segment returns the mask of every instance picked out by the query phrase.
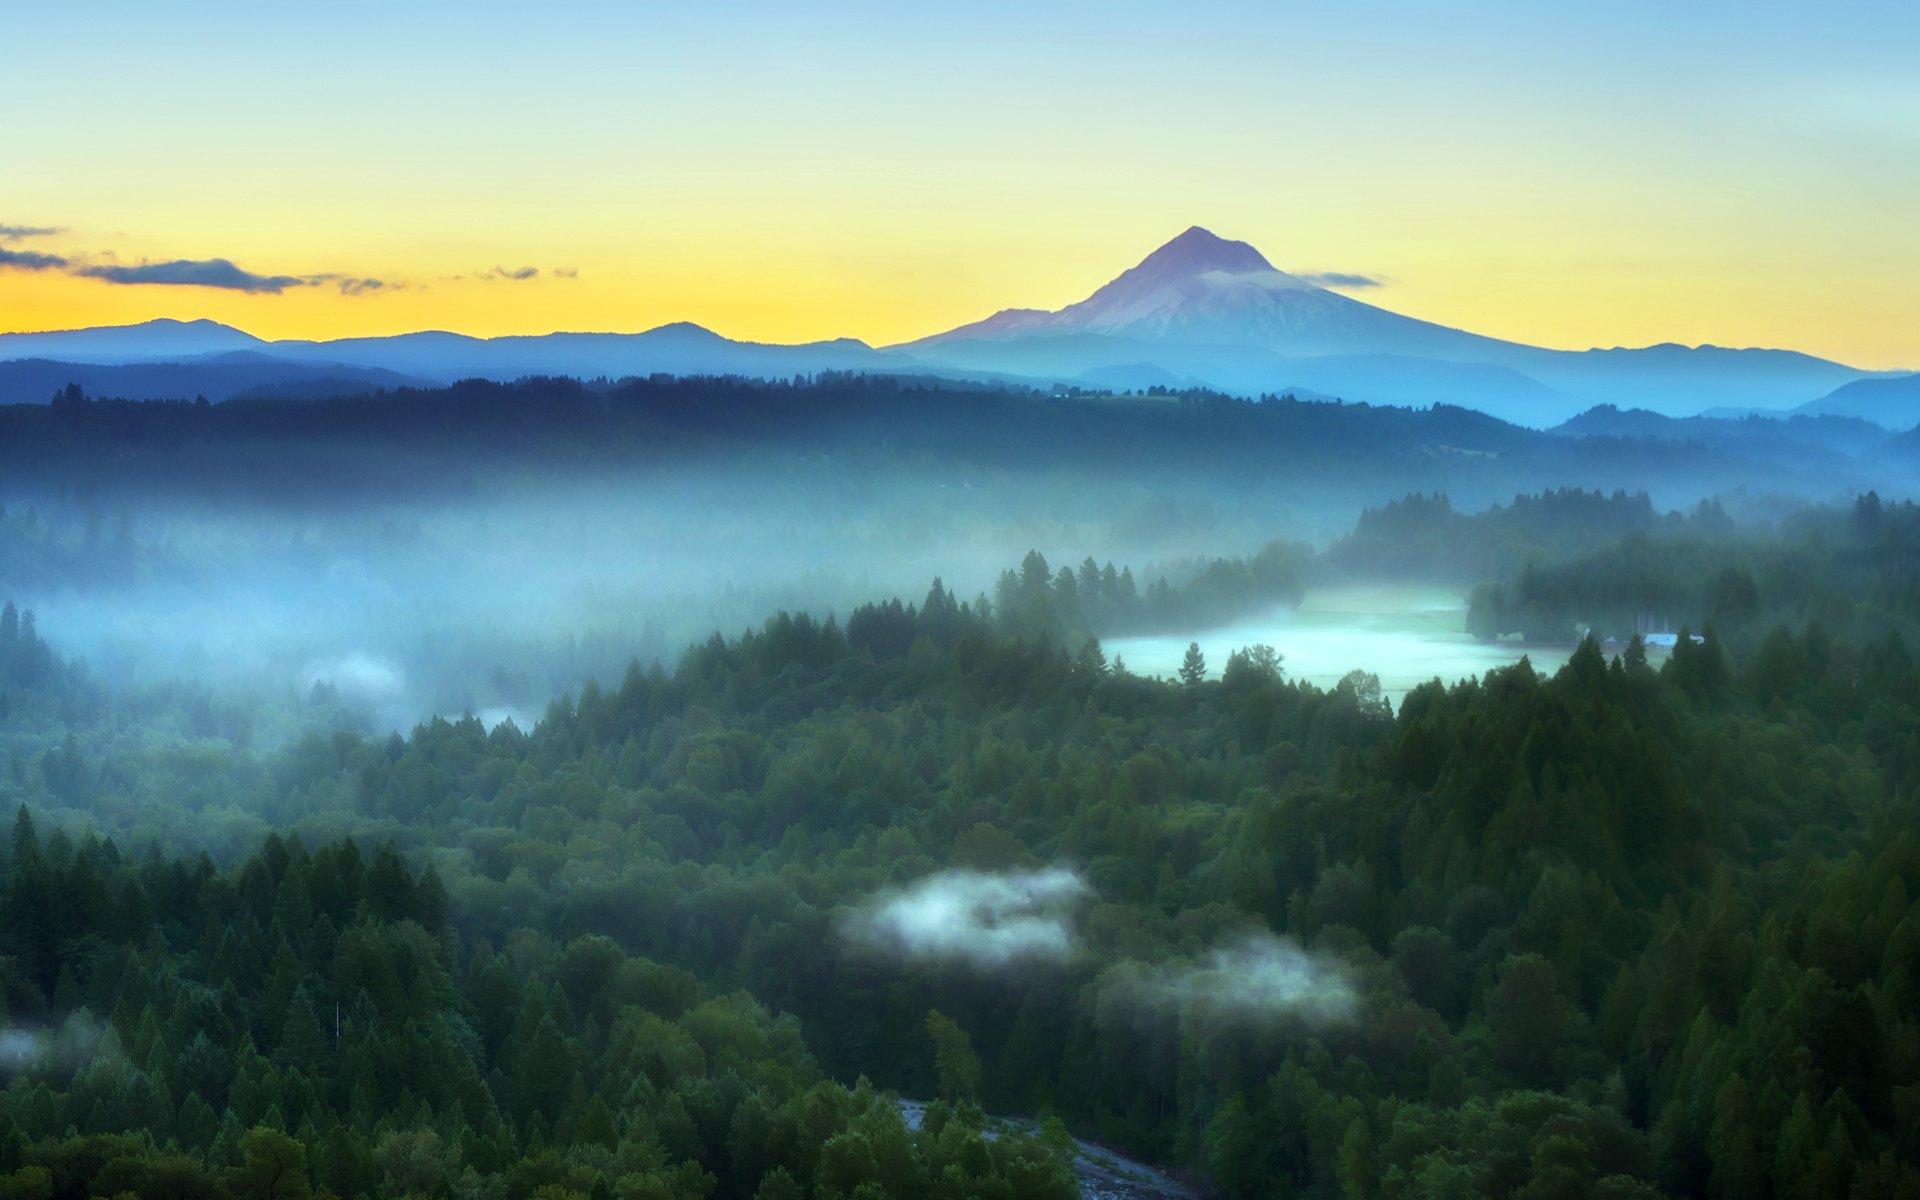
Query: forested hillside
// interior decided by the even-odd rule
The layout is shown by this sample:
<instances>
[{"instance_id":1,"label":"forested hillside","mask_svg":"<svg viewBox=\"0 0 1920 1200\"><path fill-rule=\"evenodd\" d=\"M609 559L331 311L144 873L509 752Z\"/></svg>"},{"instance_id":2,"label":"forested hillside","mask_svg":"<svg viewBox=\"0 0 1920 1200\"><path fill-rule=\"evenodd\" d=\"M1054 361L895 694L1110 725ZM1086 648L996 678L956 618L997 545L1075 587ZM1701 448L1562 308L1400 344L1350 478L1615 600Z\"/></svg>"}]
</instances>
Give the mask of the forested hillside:
<instances>
[{"instance_id":1,"label":"forested hillside","mask_svg":"<svg viewBox=\"0 0 1920 1200\"><path fill-rule=\"evenodd\" d=\"M63 389L50 405L0 405L0 463L17 489L81 488L109 498L252 500L292 506L416 497L448 498L561 470L594 475L717 470L772 458L822 485L834 479L824 463L867 470L910 470L924 478L1091 478L1202 495L1250 488L1322 507L1414 488L1440 489L1476 502L1545 486L1633 487L1692 497L1742 486L1824 495L1832 487L1912 479L1912 463L1841 455L1815 438L1792 439L1747 458L1742 445L1543 433L1460 407L1396 408L1279 396L1247 401L1201 390L1118 395L827 373L777 382L666 376L616 381L532 378L506 384L469 380L447 388L397 390L312 400L152 401L89 398L77 386Z\"/></svg>"},{"instance_id":2,"label":"forested hillside","mask_svg":"<svg viewBox=\"0 0 1920 1200\"><path fill-rule=\"evenodd\" d=\"M6 1097L0 1101L0 1190L9 1196L304 1197L309 1195L587 1197L942 1195L1067 1198L1076 1190L1056 1146L1014 1135L982 1136L978 1109L936 1106L912 1133L893 1104L864 1084L851 1090L824 1079L791 1017L776 1017L746 994L723 994L684 971L627 954L606 938L580 937L563 946L528 929L496 946L455 935L445 892L430 868L416 876L389 847L367 857L350 841L308 848L273 837L254 857L224 873L203 860L129 859L110 843L56 834L43 844L23 809L5 863Z\"/></svg>"},{"instance_id":3,"label":"forested hillside","mask_svg":"<svg viewBox=\"0 0 1920 1200\"><path fill-rule=\"evenodd\" d=\"M24 1195L152 1188L154 1175L255 1195L262 1174L342 1194L669 1195L1044 1195L1072 1189L1046 1144L979 1140L971 1121L912 1137L859 1081L1011 1113L1053 1114L1075 1131L1190 1170L1227 1196L1910 1196L1920 1189L1920 670L1901 631L1915 614L1908 555L1869 548L1913 523L1910 506L1828 513L1759 585L1752 619L1649 664L1636 641L1611 657L1590 641L1551 679L1522 664L1474 681L1416 689L1395 713L1363 674L1329 691L1290 681L1273 655L1241 654L1219 678L1157 682L1114 669L1094 641L1055 641L1065 577L1034 561L983 602L941 588L830 620L791 614L553 703L535 729L435 719L403 738L322 731L254 761L209 748L197 798L167 809L150 781L192 777L175 752L77 739L11 757L8 794L115 835L38 834L20 817L5 881L12 1084L3 1099L10 1187ZM284 832L225 868L134 845L156 835L178 847L236 813ZM895 920L941 890L1020 898L1004 924L952 912L968 943ZM91 686L33 652L12 720L45 727L69 690ZM1652 527L1618 544L1687 545L1703 515L1670 524L1623 498L1597 508ZM1566 565L1605 544L1554 522ZM1654 557L1691 581L1693 558Z\"/></svg>"}]
</instances>

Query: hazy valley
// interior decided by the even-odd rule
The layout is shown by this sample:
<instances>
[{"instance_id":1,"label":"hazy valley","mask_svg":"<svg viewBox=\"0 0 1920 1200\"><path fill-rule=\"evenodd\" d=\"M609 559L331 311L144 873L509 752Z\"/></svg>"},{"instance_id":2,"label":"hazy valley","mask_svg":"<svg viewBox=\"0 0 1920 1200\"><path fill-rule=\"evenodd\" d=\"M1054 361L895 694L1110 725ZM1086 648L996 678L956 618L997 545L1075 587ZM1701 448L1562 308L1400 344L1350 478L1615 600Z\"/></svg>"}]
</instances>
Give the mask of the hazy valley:
<instances>
[{"instance_id":1,"label":"hazy valley","mask_svg":"<svg viewBox=\"0 0 1920 1200\"><path fill-rule=\"evenodd\" d=\"M1920 186L1920 10L1881 5L1126 4L225 4L13 6L0 97L0 951L0 1200L1920 1200L1920 291L1910 209Z\"/></svg>"}]
</instances>

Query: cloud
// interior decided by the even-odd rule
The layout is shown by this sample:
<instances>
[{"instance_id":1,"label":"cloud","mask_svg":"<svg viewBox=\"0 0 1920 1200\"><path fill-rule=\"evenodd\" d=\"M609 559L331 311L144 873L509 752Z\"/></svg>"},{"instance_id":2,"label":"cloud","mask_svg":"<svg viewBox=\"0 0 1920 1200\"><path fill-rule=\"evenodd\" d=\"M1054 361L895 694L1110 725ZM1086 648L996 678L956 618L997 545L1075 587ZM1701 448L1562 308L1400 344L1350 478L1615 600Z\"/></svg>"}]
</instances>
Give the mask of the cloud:
<instances>
[{"instance_id":1,"label":"cloud","mask_svg":"<svg viewBox=\"0 0 1920 1200\"><path fill-rule=\"evenodd\" d=\"M1077 872L1057 867L1035 872L992 873L957 869L928 876L908 886L874 896L841 923L842 934L856 944L908 958L954 961L986 969L1029 960L1063 961L1076 953L1079 943L1072 925L1073 911L1090 890Z\"/></svg>"},{"instance_id":2,"label":"cloud","mask_svg":"<svg viewBox=\"0 0 1920 1200\"><path fill-rule=\"evenodd\" d=\"M256 293L279 294L290 288L309 286L313 278L284 275L262 275L241 268L228 259L215 258L203 260L181 259L163 262L145 262L133 265L111 264L86 264L73 268L73 274L117 284L134 285L194 286Z\"/></svg>"},{"instance_id":3,"label":"cloud","mask_svg":"<svg viewBox=\"0 0 1920 1200\"><path fill-rule=\"evenodd\" d=\"M0 246L0 269L30 270L34 271L54 269L66 270L72 265L67 258L57 255L24 251L13 251Z\"/></svg>"},{"instance_id":4,"label":"cloud","mask_svg":"<svg viewBox=\"0 0 1920 1200\"><path fill-rule=\"evenodd\" d=\"M333 286L343 295L355 296L404 287L400 282L332 273L301 276L260 274L243 269L224 257L204 260L181 259L164 262L145 262L131 265L114 263L61 263L71 274L121 285L190 286L277 295L294 288Z\"/></svg>"},{"instance_id":5,"label":"cloud","mask_svg":"<svg viewBox=\"0 0 1920 1200\"><path fill-rule=\"evenodd\" d=\"M1076 912L1092 891L1079 874L1063 867L1032 872L945 871L872 896L839 921L841 936L859 948L908 960L952 962L987 970L1038 961L1065 962L1080 956L1083 946L1075 926ZM1125 960L1105 971L1099 991L1102 1001L1133 1012L1255 1024L1297 1019L1329 1024L1353 1018L1358 996L1339 962L1261 929L1222 941L1200 955L1154 963Z\"/></svg>"},{"instance_id":6,"label":"cloud","mask_svg":"<svg viewBox=\"0 0 1920 1200\"><path fill-rule=\"evenodd\" d=\"M1388 281L1381 277L1354 273L1333 271L1299 273L1297 277L1316 286L1335 289L1365 289L1385 286Z\"/></svg>"},{"instance_id":7,"label":"cloud","mask_svg":"<svg viewBox=\"0 0 1920 1200\"><path fill-rule=\"evenodd\" d=\"M512 269L497 265L487 270L470 274L460 274L444 277L451 281L474 280L484 282L526 282L546 278L574 280L578 278L578 269L573 267L541 268L529 265Z\"/></svg>"},{"instance_id":8,"label":"cloud","mask_svg":"<svg viewBox=\"0 0 1920 1200\"><path fill-rule=\"evenodd\" d=\"M396 664L363 651L355 650L339 657L312 661L300 674L302 686L307 689L322 685L333 688L351 700L369 703L384 703L399 697L405 690L405 675Z\"/></svg>"},{"instance_id":9,"label":"cloud","mask_svg":"<svg viewBox=\"0 0 1920 1200\"><path fill-rule=\"evenodd\" d=\"M329 273L304 277L304 284L311 286L330 284L336 286L341 294L352 296L368 294L373 292L403 289L410 286L404 282Z\"/></svg>"},{"instance_id":10,"label":"cloud","mask_svg":"<svg viewBox=\"0 0 1920 1200\"><path fill-rule=\"evenodd\" d=\"M1119 969L1111 985L1121 995L1149 1005L1255 1022L1294 1015L1327 1022L1351 1019L1357 1003L1356 993L1337 964L1327 957L1304 950L1293 941L1264 932L1253 932L1216 947L1199 959L1150 967L1131 965Z\"/></svg>"},{"instance_id":11,"label":"cloud","mask_svg":"<svg viewBox=\"0 0 1920 1200\"><path fill-rule=\"evenodd\" d=\"M112 255L68 255L10 249L0 245L0 270L55 271L117 285L202 287L276 296L294 288L333 286L343 295L356 296L408 287L406 282L334 273L304 275L264 274L246 270L227 258L186 259L128 264L116 261ZM0 243L53 235L64 231L54 227L0 225Z\"/></svg>"}]
</instances>

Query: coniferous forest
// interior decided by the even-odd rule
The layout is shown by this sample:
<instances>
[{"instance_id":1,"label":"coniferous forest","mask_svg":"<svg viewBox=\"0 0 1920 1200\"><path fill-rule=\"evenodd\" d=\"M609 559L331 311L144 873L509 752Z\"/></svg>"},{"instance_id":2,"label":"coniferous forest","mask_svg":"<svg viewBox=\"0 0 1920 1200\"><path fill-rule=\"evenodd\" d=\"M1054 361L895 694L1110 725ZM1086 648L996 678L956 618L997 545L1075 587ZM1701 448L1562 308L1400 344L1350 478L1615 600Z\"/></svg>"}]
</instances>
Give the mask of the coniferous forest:
<instances>
[{"instance_id":1,"label":"coniferous forest","mask_svg":"<svg viewBox=\"0 0 1920 1200\"><path fill-rule=\"evenodd\" d=\"M1920 507L1873 493L1828 500L1753 491L1548 487L1469 504L1430 490L1302 516L1279 486L1233 508L1232 490L1181 492L1182 517L1100 525L1069 499L1080 482L976 457L949 504L907 491L890 541L864 504L824 503L849 558L993 542L908 586L874 569L699 593L691 583L591 596L598 632L567 629L559 609L470 610L451 588L419 610L381 584L394 567L459 579L529 542L500 512L450 519L485 500L449 479L508 478L523 498L563 449L446 448L420 481L443 497L354 509L319 475L274 482L272 453L311 467L347 444L273 426L353 422L348 409L70 407L8 417L78 454L90 438L180 439L116 475L9 499L0 520L0 796L12 828L0 851L0 1197L670 1198L883 1200L1100 1196L1876 1200L1920 1197ZM1209 661L1201 636L1343 590L1416 586L1457 598L1448 632L1506 665L1394 689L1372 662L1324 682L1295 673L1287 649L1253 640ZM765 536L691 504L629 520L616 505L554 505L554 538L590 538L661 575L669 523L743 580ZM410 631L322 671L258 632L281 570ZM1177 411L1195 440L1210 425L1371 416L1195 403ZM1160 1169L1164 1190L1102 1191L1085 1174L1087 1145ZM714 438L760 440L659 382L634 393ZM167 422L220 423L240 470L197 482L205 446ZM1177 670L1132 666L1112 646L1193 632ZM860 460L923 470L936 440L867 445ZM783 459L808 487L842 469L807 446ZM234 487L261 507L226 524L209 510Z\"/></svg>"}]
</instances>

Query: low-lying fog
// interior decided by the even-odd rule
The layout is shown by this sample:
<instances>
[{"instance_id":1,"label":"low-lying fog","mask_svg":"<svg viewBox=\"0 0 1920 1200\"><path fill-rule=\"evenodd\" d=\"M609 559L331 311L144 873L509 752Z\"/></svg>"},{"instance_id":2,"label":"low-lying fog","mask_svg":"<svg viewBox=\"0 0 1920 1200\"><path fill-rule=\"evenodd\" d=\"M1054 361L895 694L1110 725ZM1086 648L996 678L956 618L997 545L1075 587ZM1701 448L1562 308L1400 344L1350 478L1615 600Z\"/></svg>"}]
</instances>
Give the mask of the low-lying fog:
<instances>
[{"instance_id":1,"label":"low-lying fog","mask_svg":"<svg viewBox=\"0 0 1920 1200\"><path fill-rule=\"evenodd\" d=\"M883 551L830 544L842 529L732 531L725 552L700 552L661 513L636 519L631 509L626 520L590 530L580 518L533 519L526 513L483 512L383 521L371 529L337 522L289 536L229 520L202 527L174 518L157 541L179 569L146 565L131 580L10 589L58 649L118 684L179 678L308 697L318 688L380 729L403 729L430 716L472 712L490 725L509 718L529 728L552 698L592 677L616 681L629 661L674 663L687 647L719 629L732 636L781 610L845 614L860 603L897 596L916 602L937 574L963 599L980 595L1041 536L1062 540L1060 528L923 532ZM1216 677L1232 651L1263 643L1281 652L1285 674L1329 689L1355 669L1376 675L1389 703L1426 680L1472 677L1527 656L1543 672L1559 668L1571 647L1478 641L1465 633L1466 598L1456 589L1427 585L1315 586L1301 604L1219 627L1104 639L1105 651L1135 673L1171 677L1194 641ZM1162 547L1148 544L1135 563Z\"/></svg>"},{"instance_id":2,"label":"low-lying fog","mask_svg":"<svg viewBox=\"0 0 1920 1200\"><path fill-rule=\"evenodd\" d=\"M281 509L40 496L6 498L0 513L0 596L33 611L54 649L115 686L182 680L303 700L319 689L379 729L405 729L434 714L532 723L554 697L592 678L615 683L631 661L673 666L687 647L719 630L733 637L782 610L845 617L856 605L896 597L918 603L937 575L964 601L992 592L996 577L1036 546L1066 564L1090 555L1125 566L1205 554L1248 554L1277 532L1325 538L1353 515L1225 512L1203 501L1146 493L1097 495L1054 482L958 488L936 482L865 479L840 489L758 473L621 481L552 482L469 498Z\"/></svg>"},{"instance_id":3,"label":"low-lying fog","mask_svg":"<svg viewBox=\"0 0 1920 1200\"><path fill-rule=\"evenodd\" d=\"M1465 632L1466 599L1458 590L1424 585L1347 585L1311 589L1297 608L1278 607L1262 616L1219 628L1180 634L1111 638L1102 647L1134 673L1172 678L1192 642L1200 646L1211 676L1217 677L1230 652L1261 643L1282 653L1282 669L1288 676L1330 689L1351 671L1361 670L1379 677L1382 695L1396 706L1411 688L1437 677L1448 683L1515 662L1524 655L1542 672L1556 671L1572 653L1572 645L1524 645L1516 641L1482 641Z\"/></svg>"},{"instance_id":4,"label":"low-lying fog","mask_svg":"<svg viewBox=\"0 0 1920 1200\"><path fill-rule=\"evenodd\" d=\"M758 472L629 482L581 481L429 502L257 511L235 505L96 504L69 496L10 502L0 520L0 597L34 610L52 647L116 686L183 679L300 705L316 697L344 709L370 731L404 730L434 714L532 726L552 699L593 678L616 683L630 662L675 664L687 647L719 630L733 637L782 610L845 617L858 604L895 597L918 603L936 575L963 601L994 592L995 579L1037 547L1057 569L1091 556L1133 568L1143 589L1158 572L1151 564L1250 554L1273 538L1325 543L1350 527L1357 511L1336 505L1301 511L1109 486L1104 492L1058 480L1004 480L989 488L870 477L839 489ZM1102 639L1106 653L1139 674L1173 676L1192 641L1217 677L1231 651L1261 643L1277 649L1286 675L1330 688L1354 670L1375 674L1389 703L1424 680L1472 677L1527 655L1544 672L1564 663L1570 646L1482 642L1466 635L1463 591L1440 586L1312 586L1302 604L1224 625Z\"/></svg>"}]
</instances>

